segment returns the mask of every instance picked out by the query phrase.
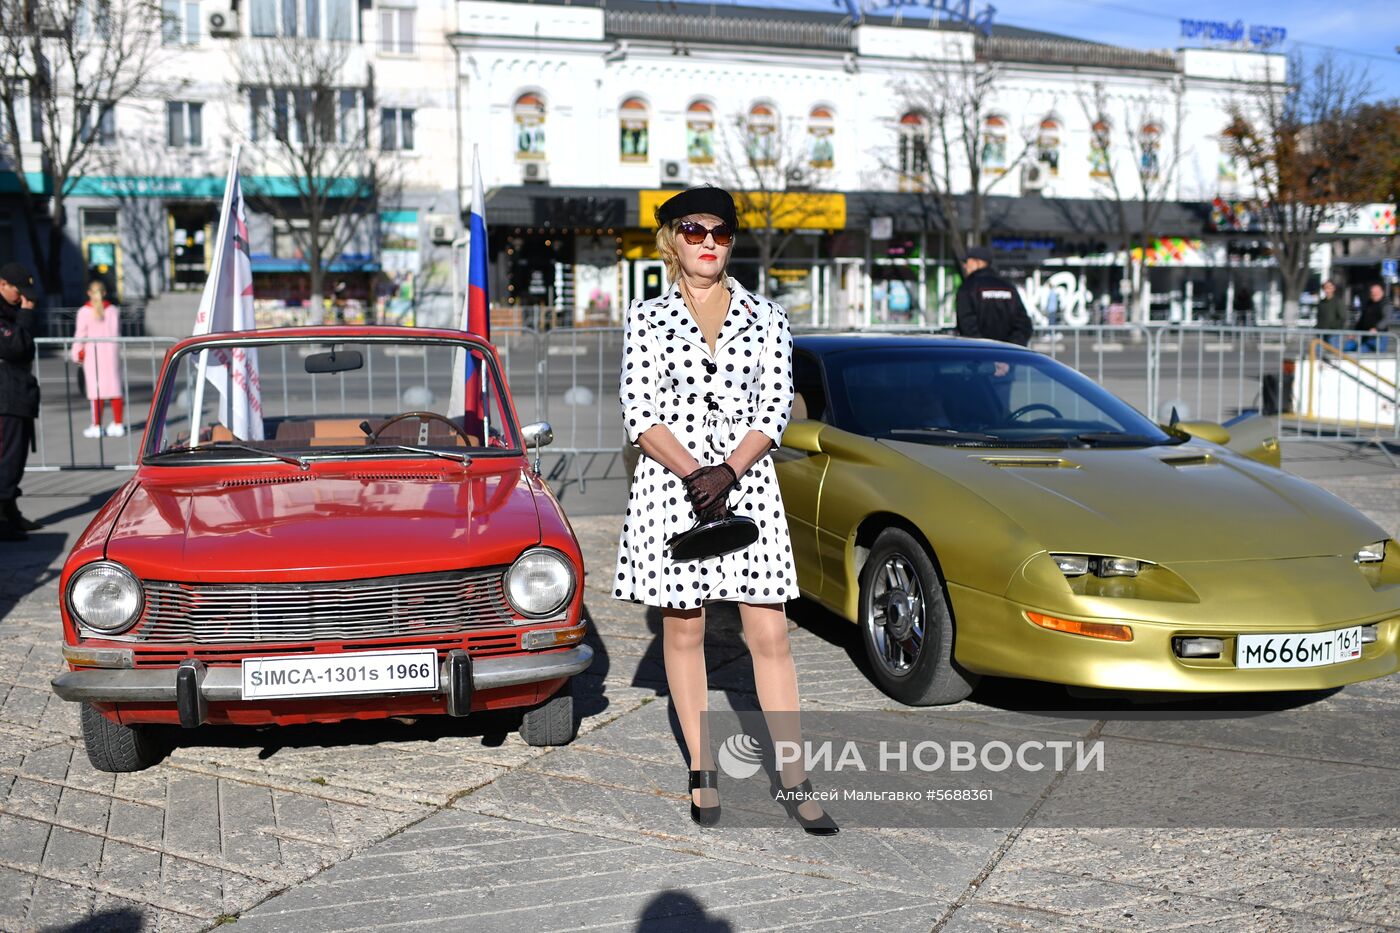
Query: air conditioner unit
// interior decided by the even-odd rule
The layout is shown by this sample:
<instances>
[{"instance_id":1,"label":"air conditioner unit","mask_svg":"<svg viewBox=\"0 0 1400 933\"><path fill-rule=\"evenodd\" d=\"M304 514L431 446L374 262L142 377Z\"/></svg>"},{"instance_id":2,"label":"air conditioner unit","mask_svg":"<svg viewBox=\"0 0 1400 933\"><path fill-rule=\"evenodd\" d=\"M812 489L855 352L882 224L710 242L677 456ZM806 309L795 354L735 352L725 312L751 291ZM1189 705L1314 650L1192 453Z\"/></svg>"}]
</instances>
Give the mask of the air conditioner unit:
<instances>
[{"instance_id":1,"label":"air conditioner unit","mask_svg":"<svg viewBox=\"0 0 1400 933\"><path fill-rule=\"evenodd\" d=\"M457 224L456 218L449 214L429 214L426 218L429 240L435 244L443 245L450 244L456 238Z\"/></svg>"},{"instance_id":2,"label":"air conditioner unit","mask_svg":"<svg viewBox=\"0 0 1400 933\"><path fill-rule=\"evenodd\" d=\"M1045 165L1037 161L1032 161L1023 166L1021 176L1021 188L1023 193L1044 190L1049 180L1049 172Z\"/></svg>"},{"instance_id":3,"label":"air conditioner unit","mask_svg":"<svg viewBox=\"0 0 1400 933\"><path fill-rule=\"evenodd\" d=\"M661 186L686 185L690 182L690 166L687 160L664 159L660 161L661 181Z\"/></svg>"},{"instance_id":4,"label":"air conditioner unit","mask_svg":"<svg viewBox=\"0 0 1400 933\"><path fill-rule=\"evenodd\" d=\"M522 181L529 183L548 183L548 163L539 161L522 162L521 169Z\"/></svg>"},{"instance_id":5,"label":"air conditioner unit","mask_svg":"<svg viewBox=\"0 0 1400 933\"><path fill-rule=\"evenodd\" d=\"M226 7L218 7L208 11L206 18L207 31L211 37L235 37L239 35L239 15L236 10Z\"/></svg>"}]
</instances>

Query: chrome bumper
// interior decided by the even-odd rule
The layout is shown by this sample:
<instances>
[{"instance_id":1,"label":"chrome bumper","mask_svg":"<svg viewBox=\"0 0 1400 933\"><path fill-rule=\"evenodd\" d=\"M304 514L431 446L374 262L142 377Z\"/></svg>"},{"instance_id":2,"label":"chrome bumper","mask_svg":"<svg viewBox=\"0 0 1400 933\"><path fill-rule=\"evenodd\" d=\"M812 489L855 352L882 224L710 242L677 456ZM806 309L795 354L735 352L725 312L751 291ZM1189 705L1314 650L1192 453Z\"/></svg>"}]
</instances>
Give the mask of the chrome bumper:
<instances>
[{"instance_id":1,"label":"chrome bumper","mask_svg":"<svg viewBox=\"0 0 1400 933\"><path fill-rule=\"evenodd\" d=\"M181 724L191 728L205 721L208 703L242 702L242 674L240 666L210 668L191 658L176 668L150 669L109 669L87 668L66 672L52 679L52 687L61 700L114 703L175 703L179 708ZM562 652L474 660L462 649L450 651L440 662L438 689L431 693L448 696L448 714L459 716L467 714L473 692L574 676L590 667L594 650L584 643Z\"/></svg>"}]
</instances>

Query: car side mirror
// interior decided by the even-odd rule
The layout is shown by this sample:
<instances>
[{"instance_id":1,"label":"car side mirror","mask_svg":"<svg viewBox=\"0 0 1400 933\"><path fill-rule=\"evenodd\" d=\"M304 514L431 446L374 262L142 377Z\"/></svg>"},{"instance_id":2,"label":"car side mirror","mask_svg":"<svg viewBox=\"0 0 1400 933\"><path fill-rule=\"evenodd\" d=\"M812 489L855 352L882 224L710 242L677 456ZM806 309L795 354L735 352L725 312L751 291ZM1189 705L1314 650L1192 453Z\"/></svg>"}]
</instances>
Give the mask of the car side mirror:
<instances>
[{"instance_id":1,"label":"car side mirror","mask_svg":"<svg viewBox=\"0 0 1400 933\"><path fill-rule=\"evenodd\" d=\"M790 422L782 437L782 447L809 453L821 453L819 436L825 424L819 421L811 420L800 420Z\"/></svg>"},{"instance_id":2,"label":"car side mirror","mask_svg":"<svg viewBox=\"0 0 1400 933\"><path fill-rule=\"evenodd\" d=\"M525 425L522 429L523 440L527 447L541 447L548 446L554 442L554 435L550 422L539 421Z\"/></svg>"},{"instance_id":3,"label":"car side mirror","mask_svg":"<svg viewBox=\"0 0 1400 933\"><path fill-rule=\"evenodd\" d=\"M553 443L554 437L552 427L549 422L541 421L525 425L521 430L522 437L527 448L534 448L533 469L535 473L539 474L541 465L540 454L540 449Z\"/></svg>"},{"instance_id":4,"label":"car side mirror","mask_svg":"<svg viewBox=\"0 0 1400 933\"><path fill-rule=\"evenodd\" d=\"M1228 444L1230 437L1230 432L1220 424L1206 421L1179 421L1173 426L1179 430L1206 441L1224 446Z\"/></svg>"}]
</instances>

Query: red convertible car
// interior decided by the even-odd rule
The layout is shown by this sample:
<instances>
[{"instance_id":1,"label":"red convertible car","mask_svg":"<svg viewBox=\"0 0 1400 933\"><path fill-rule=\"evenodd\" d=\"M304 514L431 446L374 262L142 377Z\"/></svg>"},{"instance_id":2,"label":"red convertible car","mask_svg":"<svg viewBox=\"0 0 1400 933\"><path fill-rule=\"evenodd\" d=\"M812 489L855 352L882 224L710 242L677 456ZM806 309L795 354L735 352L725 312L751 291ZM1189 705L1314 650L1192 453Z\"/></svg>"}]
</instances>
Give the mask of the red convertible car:
<instances>
[{"instance_id":1,"label":"red convertible car","mask_svg":"<svg viewBox=\"0 0 1400 933\"><path fill-rule=\"evenodd\" d=\"M532 745L567 744L577 734L569 680L592 662L581 613L583 568L579 546L559 505L527 457L553 438L545 422L519 427L494 347L456 331L376 327L325 327L219 334L188 339L172 348L165 360L143 440L139 467L86 528L66 560L60 588L66 670L52 682L59 697L82 704L82 728L89 759L101 771L147 768L162 752L150 724L292 724L521 708L521 736Z\"/></svg>"}]
</instances>

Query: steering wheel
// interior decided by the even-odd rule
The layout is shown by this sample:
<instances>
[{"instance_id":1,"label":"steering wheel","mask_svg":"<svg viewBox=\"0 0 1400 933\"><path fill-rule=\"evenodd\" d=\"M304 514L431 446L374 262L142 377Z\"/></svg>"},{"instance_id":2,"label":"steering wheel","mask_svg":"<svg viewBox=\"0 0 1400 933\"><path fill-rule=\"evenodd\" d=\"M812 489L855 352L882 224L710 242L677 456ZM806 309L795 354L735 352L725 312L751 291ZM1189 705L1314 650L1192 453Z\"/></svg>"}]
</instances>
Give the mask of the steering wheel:
<instances>
[{"instance_id":1,"label":"steering wheel","mask_svg":"<svg viewBox=\"0 0 1400 933\"><path fill-rule=\"evenodd\" d=\"M1064 418L1063 414L1053 406L1045 403L1031 403L1022 406L1009 414L1008 420L1012 421L1016 420L1022 415L1038 410L1043 410L1051 413L1054 418Z\"/></svg>"},{"instance_id":2,"label":"steering wheel","mask_svg":"<svg viewBox=\"0 0 1400 933\"><path fill-rule=\"evenodd\" d=\"M465 431L445 416L430 411L410 411L392 417L384 422L378 430L370 433L369 438L371 443L378 443L379 437L388 427L401 421L416 418L421 424L434 420L444 423L463 439L465 445L469 447L474 446L474 441Z\"/></svg>"}]
</instances>

